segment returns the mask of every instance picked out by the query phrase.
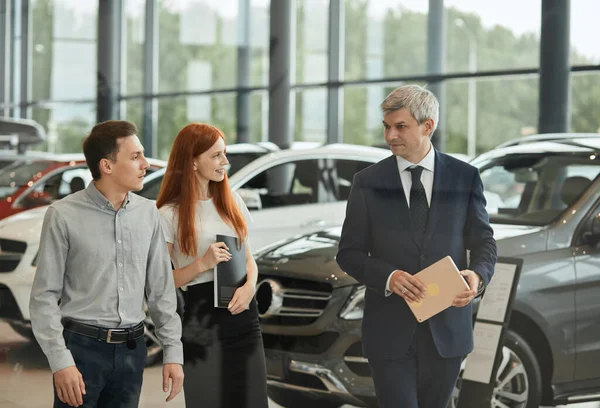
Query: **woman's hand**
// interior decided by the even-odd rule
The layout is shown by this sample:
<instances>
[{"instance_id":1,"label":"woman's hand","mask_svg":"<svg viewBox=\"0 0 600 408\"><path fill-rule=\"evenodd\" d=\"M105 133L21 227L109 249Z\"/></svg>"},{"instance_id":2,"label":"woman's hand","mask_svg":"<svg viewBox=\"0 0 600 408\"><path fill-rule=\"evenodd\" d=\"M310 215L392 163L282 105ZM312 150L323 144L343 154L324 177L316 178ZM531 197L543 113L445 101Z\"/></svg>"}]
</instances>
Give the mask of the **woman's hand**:
<instances>
[{"instance_id":1,"label":"woman's hand","mask_svg":"<svg viewBox=\"0 0 600 408\"><path fill-rule=\"evenodd\" d=\"M255 285L248 282L237 289L234 294L228 306L228 310L234 315L238 314L248 309L250 302L254 296L255 292Z\"/></svg>"},{"instance_id":2,"label":"woman's hand","mask_svg":"<svg viewBox=\"0 0 600 408\"><path fill-rule=\"evenodd\" d=\"M217 264L222 262L226 262L230 260L232 256L227 246L224 242L216 242L211 244L201 259L201 263L204 270L213 269Z\"/></svg>"}]
</instances>

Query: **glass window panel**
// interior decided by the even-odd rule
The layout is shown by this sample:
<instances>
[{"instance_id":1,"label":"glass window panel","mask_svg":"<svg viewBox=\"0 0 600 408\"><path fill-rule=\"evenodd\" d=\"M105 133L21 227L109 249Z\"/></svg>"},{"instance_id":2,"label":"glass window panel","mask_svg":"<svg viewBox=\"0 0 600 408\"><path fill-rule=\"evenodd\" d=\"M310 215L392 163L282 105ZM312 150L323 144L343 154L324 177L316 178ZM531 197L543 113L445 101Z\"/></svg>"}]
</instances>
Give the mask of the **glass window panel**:
<instances>
[{"instance_id":1,"label":"glass window panel","mask_svg":"<svg viewBox=\"0 0 600 408\"><path fill-rule=\"evenodd\" d=\"M600 49L597 38L600 38L600 25L598 25L598 17L600 14L600 3L595 0L579 0L570 2L571 23L570 21L571 63L574 65L579 65L600 64Z\"/></svg>"},{"instance_id":2,"label":"glass window panel","mask_svg":"<svg viewBox=\"0 0 600 408\"><path fill-rule=\"evenodd\" d=\"M583 132L600 133L600 115L597 114L600 112L600 72L587 72L585 73L572 73L571 78L571 127L573 132Z\"/></svg>"},{"instance_id":3,"label":"glass window panel","mask_svg":"<svg viewBox=\"0 0 600 408\"><path fill-rule=\"evenodd\" d=\"M447 27L446 72L461 72L529 68L539 67L539 41L541 26L541 0L521 1L523 0L508 0L500 2L478 2L470 0L446 0L444 3L447 9Z\"/></svg>"},{"instance_id":4,"label":"glass window panel","mask_svg":"<svg viewBox=\"0 0 600 408\"><path fill-rule=\"evenodd\" d=\"M383 134L382 117L380 106L386 96L396 87L386 87L379 85L372 85L370 86L358 86L346 87L344 90L344 114L343 139L345 143L349 143L365 145L385 145Z\"/></svg>"},{"instance_id":5,"label":"glass window panel","mask_svg":"<svg viewBox=\"0 0 600 408\"><path fill-rule=\"evenodd\" d=\"M250 0L250 30L251 64L251 86L267 86L269 79L269 57L270 13L270 0Z\"/></svg>"},{"instance_id":6,"label":"glass window panel","mask_svg":"<svg viewBox=\"0 0 600 408\"><path fill-rule=\"evenodd\" d=\"M139 94L143 93L144 50L145 30L145 0L126 0L124 4L125 21L123 33L123 43L124 51L122 54L122 68L125 72L125 82L123 91L125 95Z\"/></svg>"},{"instance_id":7,"label":"glass window panel","mask_svg":"<svg viewBox=\"0 0 600 408\"><path fill-rule=\"evenodd\" d=\"M70 100L95 99L97 82L96 73L97 65L96 61L97 3L72 0L31 0L31 25L32 33L31 37L32 67L32 100Z\"/></svg>"},{"instance_id":8,"label":"glass window panel","mask_svg":"<svg viewBox=\"0 0 600 408\"><path fill-rule=\"evenodd\" d=\"M445 151L449 153L470 153L471 156L485 152L506 141L532 134L537 133L539 87L537 75L528 77L480 79L447 81L445 87L445 111L440 119L442 128L446 136ZM471 115L472 125L469 129L469 115ZM433 137L439 137L437 130ZM469 151L469 138L471 142L471 148Z\"/></svg>"},{"instance_id":9,"label":"glass window panel","mask_svg":"<svg viewBox=\"0 0 600 408\"><path fill-rule=\"evenodd\" d=\"M268 127L269 119L268 121L269 105L268 92L264 91L258 91L252 93L250 97L250 142L254 143L268 140Z\"/></svg>"},{"instance_id":10,"label":"glass window panel","mask_svg":"<svg viewBox=\"0 0 600 408\"><path fill-rule=\"evenodd\" d=\"M426 69L426 45L428 2L416 0L345 0L345 80L373 79L403 76L414 74L423 74Z\"/></svg>"},{"instance_id":11,"label":"glass window panel","mask_svg":"<svg viewBox=\"0 0 600 408\"><path fill-rule=\"evenodd\" d=\"M141 141L143 141L143 126L144 110L143 99L139 98L134 99L129 99L121 101L122 107L122 112L124 112L123 119L131 122L135 124L138 130L138 136Z\"/></svg>"},{"instance_id":12,"label":"glass window panel","mask_svg":"<svg viewBox=\"0 0 600 408\"><path fill-rule=\"evenodd\" d=\"M235 93L222 93L224 94L196 95L187 97L163 98L158 98L158 153L157 158L168 159L172 144L179 131L188 124L192 122L205 122L217 127L225 133L227 144L235 143L237 138L236 130Z\"/></svg>"},{"instance_id":13,"label":"glass window panel","mask_svg":"<svg viewBox=\"0 0 600 408\"><path fill-rule=\"evenodd\" d=\"M159 0L159 8L159 92L196 91L231 88L237 85L237 32L239 23L238 0L225 0L217 2L210 0ZM208 69L197 70L204 64Z\"/></svg>"},{"instance_id":14,"label":"glass window panel","mask_svg":"<svg viewBox=\"0 0 600 408\"><path fill-rule=\"evenodd\" d=\"M43 144L35 146L35 150L49 151L55 153L82 153L82 141L90 132L96 121L96 105L92 103L66 104L53 104L49 107L39 106L32 107L32 119L38 122L46 129L47 139Z\"/></svg>"},{"instance_id":15,"label":"glass window panel","mask_svg":"<svg viewBox=\"0 0 600 408\"><path fill-rule=\"evenodd\" d=\"M327 67L328 55L328 40L329 0L297 0L297 15L296 56L296 83L319 83L326 82L328 77Z\"/></svg>"},{"instance_id":16,"label":"glass window panel","mask_svg":"<svg viewBox=\"0 0 600 408\"><path fill-rule=\"evenodd\" d=\"M327 139L327 89L323 88L317 88L315 89L308 89L295 92L295 105L296 109L295 120L295 130L294 141L311 141L325 143Z\"/></svg>"}]
</instances>

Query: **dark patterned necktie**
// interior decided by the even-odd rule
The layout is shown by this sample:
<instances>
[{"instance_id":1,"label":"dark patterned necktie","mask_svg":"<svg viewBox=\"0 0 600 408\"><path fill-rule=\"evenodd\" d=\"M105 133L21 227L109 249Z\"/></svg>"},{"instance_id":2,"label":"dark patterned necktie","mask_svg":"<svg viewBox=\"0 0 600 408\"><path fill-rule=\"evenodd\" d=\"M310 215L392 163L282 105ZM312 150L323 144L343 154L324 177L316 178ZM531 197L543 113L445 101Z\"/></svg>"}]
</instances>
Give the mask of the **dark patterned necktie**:
<instances>
[{"instance_id":1,"label":"dark patterned necktie","mask_svg":"<svg viewBox=\"0 0 600 408\"><path fill-rule=\"evenodd\" d=\"M422 244L426 229L429 209L427 198L424 187L421 181L421 175L424 169L422 166L417 166L407 169L411 172L412 178L412 184L410 192L410 210L411 220L416 240L421 246Z\"/></svg>"}]
</instances>

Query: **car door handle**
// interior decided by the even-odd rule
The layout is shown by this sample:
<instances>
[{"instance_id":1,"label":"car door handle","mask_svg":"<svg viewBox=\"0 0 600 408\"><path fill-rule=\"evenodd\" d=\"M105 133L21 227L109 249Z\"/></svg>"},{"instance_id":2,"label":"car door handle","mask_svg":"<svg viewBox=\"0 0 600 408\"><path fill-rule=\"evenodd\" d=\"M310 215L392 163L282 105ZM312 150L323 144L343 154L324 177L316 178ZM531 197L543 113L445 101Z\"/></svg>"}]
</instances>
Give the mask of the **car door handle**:
<instances>
[{"instance_id":1,"label":"car door handle","mask_svg":"<svg viewBox=\"0 0 600 408\"><path fill-rule=\"evenodd\" d=\"M325 220L320 219L316 219L314 220L310 220L305 222L301 224L301 227L321 227L325 225L326 224Z\"/></svg>"}]
</instances>

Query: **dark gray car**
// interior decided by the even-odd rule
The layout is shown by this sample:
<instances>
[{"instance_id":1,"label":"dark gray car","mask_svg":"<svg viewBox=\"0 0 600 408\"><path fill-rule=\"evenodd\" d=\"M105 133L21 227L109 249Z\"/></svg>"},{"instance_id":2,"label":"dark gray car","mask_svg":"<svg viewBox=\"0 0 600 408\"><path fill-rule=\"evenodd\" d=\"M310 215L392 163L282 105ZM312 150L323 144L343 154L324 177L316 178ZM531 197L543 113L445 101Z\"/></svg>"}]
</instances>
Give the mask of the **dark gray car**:
<instances>
[{"instance_id":1,"label":"dark gray car","mask_svg":"<svg viewBox=\"0 0 600 408\"><path fill-rule=\"evenodd\" d=\"M600 135L545 135L507 145L479 157L473 162L480 170L500 256L520 257L524 262L516 299L491 407L523 408L600 399L600 256L600 157ZM376 406L368 365L361 352L361 324L365 288L340 270L335 261L340 230L336 228L298 237L274 245L259 252L257 258L260 276L257 294L267 357L270 397L285 407L337 407L344 404Z\"/></svg>"}]
</instances>

